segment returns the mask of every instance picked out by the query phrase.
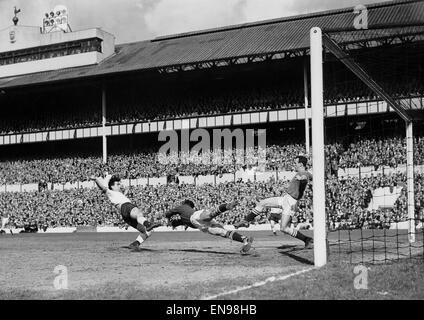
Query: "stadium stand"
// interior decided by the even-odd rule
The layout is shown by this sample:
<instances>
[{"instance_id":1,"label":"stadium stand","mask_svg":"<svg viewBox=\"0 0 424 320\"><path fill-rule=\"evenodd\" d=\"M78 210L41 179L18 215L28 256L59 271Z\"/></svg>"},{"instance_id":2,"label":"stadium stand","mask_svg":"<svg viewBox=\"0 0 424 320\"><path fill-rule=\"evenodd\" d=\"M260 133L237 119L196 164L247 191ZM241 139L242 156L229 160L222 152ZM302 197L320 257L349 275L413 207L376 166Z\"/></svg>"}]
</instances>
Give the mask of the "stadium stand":
<instances>
[{"instance_id":1,"label":"stadium stand","mask_svg":"<svg viewBox=\"0 0 424 320\"><path fill-rule=\"evenodd\" d=\"M36 222L39 226L58 227L81 226L122 226L122 220L120 216L104 197L99 197L99 189L76 189L60 191L28 192L6 192L0 193L1 212L4 216L9 215L9 226L20 228L27 224ZM281 194L286 186L287 180L271 180L264 182L231 182L216 184L205 184L198 186L191 184L173 184L154 186L135 186L129 187L129 196L139 204L145 214L150 219L164 222L161 213L178 203L182 199L189 198L194 200L198 207L206 207L215 206L222 202L229 202L235 199L240 202L240 206L230 213L225 213L216 219L225 224L233 224L242 218L255 201L256 197L267 197ZM327 180L327 204L329 215L329 224L330 229L369 228L389 228L391 223L406 221L406 193L402 191L393 208L368 211L367 207L372 198L371 190L381 187L403 186L406 181L406 175L401 173L389 176L380 175L372 178L352 178L344 180L335 178ZM312 192L308 187L304 199L299 202L299 207L294 220L295 225L302 223L313 223L312 208ZM417 215L423 218L424 214L423 200L424 196L424 175L420 174L415 181L417 208ZM256 223L263 223L267 221L266 216L261 216Z\"/></svg>"},{"instance_id":2,"label":"stadium stand","mask_svg":"<svg viewBox=\"0 0 424 320\"><path fill-rule=\"evenodd\" d=\"M271 131L274 122L280 122L267 149L267 162L264 171L278 172L292 170L294 156L305 151L300 111L304 107L303 84L303 69L309 41L308 32L312 26L349 28L353 15L351 8L159 38L153 40L115 46L114 54L97 64L10 77L0 78L0 186L35 184L36 192L0 192L0 216L10 216L9 225L19 228L34 224L48 228L75 226L121 226L123 220L99 193L97 189L81 188L89 176L112 172L124 179L161 178L178 175L195 177L205 175L221 176L234 173L244 167L230 162L217 165L174 162L166 165L158 162L158 144L146 143L141 147L138 141L146 139L147 133L128 134L127 125L142 122L150 123L159 120L197 120L201 116L245 114L254 111L293 111L297 117L267 119L261 124ZM326 144L327 182L327 200L330 228L385 228L392 223L406 220L406 195L403 189L391 208L368 210L374 191L379 188L402 188L406 180L404 172L388 170L374 176L360 175L361 168L370 167L375 169L398 168L405 165L405 140L386 104L385 109L351 115L347 111L334 122L343 123L343 135L337 130L326 138L331 142ZM243 216L256 198L279 194L287 182L283 179L245 182L234 178L233 182L195 184L171 183L164 185L130 186L130 195L150 219L161 220L160 213L187 197L192 199L200 206L213 206L224 201L240 200L240 206L233 212L222 215L217 219L224 224L233 224ZM378 103L380 99L336 61L328 61L324 73L326 88L324 94L325 104L347 110L347 104L352 103L357 111L364 102ZM378 79L394 98L418 99L422 107L424 89L422 57L410 55L407 64L389 76L382 74ZM406 15L411 22L422 23L424 6L418 1L399 1L368 6L375 24L402 24ZM90 129L102 126L102 103L106 102L105 128L126 127L122 139L114 142L113 137L108 137L109 149L108 162L104 165L98 149L86 151L99 140L89 144L87 140L100 138L91 134ZM300 201L295 224L312 224L312 191L308 189L304 200ZM47 131L79 128L89 131L87 136L70 135L58 142L49 141ZM424 165L424 131L418 127L414 139L416 165ZM415 180L416 214L423 219L423 176L420 172ZM42 143L27 143L14 134L35 132L44 138ZM367 122L364 133L359 128L355 139L345 139L360 121ZM58 191L44 186L47 181L48 186L80 183L79 187ZM394 50L406 50L402 45L378 53L381 60ZM63 140L77 141L69 149ZM358 170L359 175L341 173ZM261 223L267 220L263 215L257 222ZM401 38L393 30L392 38ZM246 122L251 126L259 126L254 122ZM231 123L225 127L233 128L236 124ZM384 127L383 121L393 121ZM12 151L14 144L20 152ZM121 149L116 146L125 140ZM286 134L285 129L294 131Z\"/></svg>"},{"instance_id":3,"label":"stadium stand","mask_svg":"<svg viewBox=\"0 0 424 320\"><path fill-rule=\"evenodd\" d=\"M118 175L123 179L155 178L178 174L182 176L217 175L228 173L232 173L243 168L245 164L235 164L233 158L218 165L211 163L197 163L194 158L187 164L182 163L183 155L173 158L176 162L163 163L159 160L157 152L129 152L120 154L111 155L109 164L103 164L100 156L81 157L63 157L26 160L0 161L1 184L22 184L37 183L41 180L57 184L73 183L86 181L92 175L99 175L105 172L112 172ZM373 166L377 168L385 166L395 168L406 163L406 140L399 137L386 138L365 138L349 144L345 148L339 143L334 143L326 146L327 150L327 160L330 172L336 172L340 169L355 168ZM305 145L298 143L288 143L283 145L272 144L267 147L267 161L265 171L290 171L293 166L293 158L300 153L305 153ZM415 165L424 165L424 137L416 137L414 142L415 150ZM202 155L207 158L211 158L212 152ZM257 149L252 152L257 157Z\"/></svg>"},{"instance_id":4,"label":"stadium stand","mask_svg":"<svg viewBox=\"0 0 424 320\"><path fill-rule=\"evenodd\" d=\"M261 74L244 80L245 75L229 80L211 83L206 81L195 86L190 85L190 89L176 83L169 84L159 82L152 84L143 82L123 87L115 87L111 89L108 98L108 110L107 125L139 122L145 121L179 119L198 116L219 115L252 111L275 110L295 108L301 108L303 104L303 91L298 89L301 79L295 79L294 84L280 78L271 78L265 74ZM88 88L75 93L71 90L63 90L34 95L28 94L16 96L12 94L0 96L0 103L8 107L0 109L0 134L22 133L74 128L87 128L101 125L101 105L98 91ZM342 81L332 78L325 96L327 105L354 102L377 101L377 97L357 80L353 79L344 88L337 84ZM396 79L385 79L392 82L386 85L391 88L391 94L400 98L415 96L422 97L424 93L424 83L417 79L406 84L398 83ZM138 91L141 85L147 94L140 95ZM19 117L23 113L26 117ZM169 87L173 89L163 89Z\"/></svg>"}]
</instances>

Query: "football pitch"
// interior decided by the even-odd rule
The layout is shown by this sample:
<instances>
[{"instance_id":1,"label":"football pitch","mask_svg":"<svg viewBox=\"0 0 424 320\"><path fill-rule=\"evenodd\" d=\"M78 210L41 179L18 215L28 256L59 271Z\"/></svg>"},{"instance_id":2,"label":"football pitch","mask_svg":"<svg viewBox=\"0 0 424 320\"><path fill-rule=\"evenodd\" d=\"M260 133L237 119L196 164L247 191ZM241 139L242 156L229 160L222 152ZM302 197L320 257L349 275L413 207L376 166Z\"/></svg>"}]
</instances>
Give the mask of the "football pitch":
<instances>
[{"instance_id":1,"label":"football pitch","mask_svg":"<svg viewBox=\"0 0 424 320\"><path fill-rule=\"evenodd\" d=\"M313 267L313 250L303 250L303 243L281 234L274 236L271 231L241 232L255 237L253 253L246 255L239 254L240 243L198 232L156 232L143 245L143 249L131 250L126 246L136 238L136 233L83 233L61 234L28 234L4 235L0 237L0 299L196 299L296 299L311 298L315 299L338 298L367 298L371 291L359 292L354 287L353 263L349 265L347 256L336 252L341 248L336 244L338 234L331 234L329 264L320 270ZM407 270L417 275L417 292L420 296L424 283L422 258L407 262ZM54 288L58 278L67 275L67 289ZM372 266L389 277L386 268L393 271L393 265ZM388 285L383 276L381 285ZM377 287L373 297L379 292ZM415 292L408 287L408 292Z\"/></svg>"}]
</instances>

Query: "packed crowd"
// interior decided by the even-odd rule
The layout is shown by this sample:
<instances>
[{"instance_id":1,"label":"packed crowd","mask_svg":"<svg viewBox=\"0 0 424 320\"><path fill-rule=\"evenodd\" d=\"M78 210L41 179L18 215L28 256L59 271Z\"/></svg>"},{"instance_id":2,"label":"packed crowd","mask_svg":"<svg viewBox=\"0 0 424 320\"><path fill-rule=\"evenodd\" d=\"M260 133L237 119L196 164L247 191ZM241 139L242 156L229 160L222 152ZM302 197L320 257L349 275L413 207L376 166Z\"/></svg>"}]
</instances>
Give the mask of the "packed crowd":
<instances>
[{"instance_id":1,"label":"packed crowd","mask_svg":"<svg viewBox=\"0 0 424 320\"><path fill-rule=\"evenodd\" d=\"M23 227L28 224L36 224L43 228L78 226L125 226L120 215L98 188L86 189L82 188L62 191L53 191L10 193L0 193L0 216L9 216L9 227ZM225 225L231 225L241 220L254 205L257 199L281 195L287 187L287 181L270 179L266 182L228 182L215 185L205 184L200 186L173 183L159 186L137 186L129 187L128 197L133 200L150 220L158 221L165 225L166 221L162 214L185 199L192 199L198 208L213 208L222 203L236 200L240 203L234 210L222 214L216 219ZM404 187L406 183L406 174L396 174L392 175L380 175L370 178L327 179L326 201L329 229L364 228L388 228L392 222L406 221L407 217L407 206L405 189L392 208L367 211L368 206L372 198L372 191L380 187ZM308 186L303 199L299 201L298 206L293 222L295 226L300 223L313 223L311 186ZM417 175L415 185L416 217L424 220L424 175ZM257 217L256 223L264 223L267 219L267 214Z\"/></svg>"},{"instance_id":2,"label":"packed crowd","mask_svg":"<svg viewBox=\"0 0 424 320\"><path fill-rule=\"evenodd\" d=\"M85 127L101 126L100 120L101 116L100 112L80 112L82 113L63 114L59 116L56 114L52 115L40 113L40 117L35 117L30 119L26 119L17 121L14 115L12 118L6 115L0 117L0 135L19 133L39 132L60 129L71 129Z\"/></svg>"},{"instance_id":3,"label":"packed crowd","mask_svg":"<svg viewBox=\"0 0 424 320\"><path fill-rule=\"evenodd\" d=\"M355 81L338 81L331 85L325 87L324 98L326 104L334 104L354 102L380 100L380 97L368 88L365 84ZM421 96L424 94L424 88L421 79L418 77L413 77L409 76L404 82L400 80L387 82L379 81L380 84L386 92L389 92L392 97L397 98Z\"/></svg>"},{"instance_id":4,"label":"packed crowd","mask_svg":"<svg viewBox=\"0 0 424 320\"><path fill-rule=\"evenodd\" d=\"M101 124L101 103L99 99L99 95L94 92L85 90L73 90L60 91L55 94L40 93L40 96L31 96L31 93L14 95L10 94L0 94L0 126L0 135L15 133L45 131L55 129L70 129L80 127L88 127Z\"/></svg>"},{"instance_id":5,"label":"packed crowd","mask_svg":"<svg viewBox=\"0 0 424 320\"><path fill-rule=\"evenodd\" d=\"M37 183L41 180L56 184L74 183L85 181L92 175L100 175L107 171L118 175L124 179L132 179L150 177L165 177L171 175L189 176L210 175L220 175L226 173L233 173L250 165L255 166L260 165L264 150L256 148L247 150L239 158L236 151L221 154L221 161L215 161L217 155L212 152L207 152L201 155L179 154L169 155L165 157L160 153L156 153L152 151L110 155L107 164L103 164L101 157L71 157L7 161L0 161L0 184L18 184ZM381 166L396 167L400 164L406 164L406 139L393 137L382 139L362 139L345 147L336 142L326 146L327 165L333 174L337 174L338 169L373 166L377 168ZM269 171L292 171L295 156L306 152L303 144L294 143L281 145L269 145L266 150L266 159L262 169ZM414 153L415 165L424 164L424 137L416 137L414 143L415 148Z\"/></svg>"},{"instance_id":6,"label":"packed crowd","mask_svg":"<svg viewBox=\"0 0 424 320\"><path fill-rule=\"evenodd\" d=\"M379 139L361 139L356 142L349 145L340 158L339 164L340 168L348 168L364 166L384 166L397 167L398 165L406 163L406 139L398 137L393 138ZM417 164L424 164L424 137L419 137L414 140L414 162Z\"/></svg>"},{"instance_id":7,"label":"packed crowd","mask_svg":"<svg viewBox=\"0 0 424 320\"><path fill-rule=\"evenodd\" d=\"M197 116L214 115L263 110L274 110L304 107L304 96L302 82L297 79L291 82L286 80L275 83L260 79L261 86L258 86L258 80L237 84L241 79L223 85L209 84L184 86L164 85L139 85L132 88L130 83L127 87L111 88L107 98L107 124L129 123L143 121L178 119ZM57 97L52 96L42 97L0 97L0 105L9 106L0 111L0 134L42 131L57 129L65 129L98 126L102 125L101 108L101 94L93 89L88 90L83 89L57 93ZM373 92L358 80L346 81L337 81L331 77L324 93L325 104L334 104L350 102L380 100ZM393 97L424 96L424 87L420 79L409 79L403 83L396 80L392 83L387 84ZM140 86L143 90L141 95Z\"/></svg>"},{"instance_id":8,"label":"packed crowd","mask_svg":"<svg viewBox=\"0 0 424 320\"><path fill-rule=\"evenodd\" d=\"M376 176L363 178L349 178L345 180L340 180L333 178L326 181L326 207L329 219L329 226L333 229L338 228L343 229L366 228L389 228L392 222L406 221L407 217L405 196L403 190L401 195L397 200L393 209L386 209L368 210L368 207L373 197L373 189L388 187L392 190L396 187L406 187L406 175L401 173L390 175L384 175L380 174ZM415 195L417 202L423 194L420 188ZM421 181L422 177L420 175L416 182L417 188ZM421 211L422 216L424 208L418 206L417 214Z\"/></svg>"},{"instance_id":9,"label":"packed crowd","mask_svg":"<svg viewBox=\"0 0 424 320\"><path fill-rule=\"evenodd\" d=\"M259 87L254 82L249 85L244 85L236 88L234 85L222 86L217 86L213 88L203 87L168 89L161 88L159 92L157 88L148 88L146 95L138 95L136 90L124 97L118 93L112 96L110 100L111 107L107 117L111 124L117 123L182 118L204 115L214 115L263 110L270 110L299 107L303 105L303 96L302 91L288 84L281 83L280 86L274 85L270 85Z\"/></svg>"}]
</instances>

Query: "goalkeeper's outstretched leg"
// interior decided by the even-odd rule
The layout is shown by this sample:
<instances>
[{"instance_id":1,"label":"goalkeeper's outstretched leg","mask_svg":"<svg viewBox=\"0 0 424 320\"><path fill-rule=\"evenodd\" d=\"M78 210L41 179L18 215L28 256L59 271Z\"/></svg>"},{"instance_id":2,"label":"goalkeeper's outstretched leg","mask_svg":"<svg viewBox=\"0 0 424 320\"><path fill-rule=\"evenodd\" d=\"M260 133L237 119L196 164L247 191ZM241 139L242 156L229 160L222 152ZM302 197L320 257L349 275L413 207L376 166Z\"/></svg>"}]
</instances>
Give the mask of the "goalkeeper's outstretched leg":
<instances>
[{"instance_id":1,"label":"goalkeeper's outstretched leg","mask_svg":"<svg viewBox=\"0 0 424 320\"><path fill-rule=\"evenodd\" d=\"M244 243L241 249L241 253L245 254L249 252L253 241L253 237L249 237L241 234L235 231L227 230L219 223L214 220L215 217L229 210L232 210L237 204L237 202L232 202L230 203L222 204L216 208L212 209L206 209L195 212L190 218L192 223L199 229L212 235L218 236L230 239L239 242Z\"/></svg>"}]
</instances>

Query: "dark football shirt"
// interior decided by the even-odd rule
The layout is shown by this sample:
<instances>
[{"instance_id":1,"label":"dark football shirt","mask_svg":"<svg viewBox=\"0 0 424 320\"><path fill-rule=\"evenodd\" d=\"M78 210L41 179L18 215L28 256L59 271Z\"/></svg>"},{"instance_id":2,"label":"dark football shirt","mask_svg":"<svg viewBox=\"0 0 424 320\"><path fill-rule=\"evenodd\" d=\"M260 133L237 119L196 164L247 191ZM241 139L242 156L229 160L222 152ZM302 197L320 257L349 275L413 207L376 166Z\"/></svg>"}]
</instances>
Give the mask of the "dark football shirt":
<instances>
[{"instance_id":1,"label":"dark football shirt","mask_svg":"<svg viewBox=\"0 0 424 320\"><path fill-rule=\"evenodd\" d=\"M184 204L181 205L171 209L165 213L165 216L169 219L173 219L173 226L184 225L193 228L197 228L191 224L190 218L195 211L195 210L188 205ZM181 218L178 220L171 218L171 217L175 215L177 215Z\"/></svg>"},{"instance_id":2,"label":"dark football shirt","mask_svg":"<svg viewBox=\"0 0 424 320\"><path fill-rule=\"evenodd\" d=\"M304 172L296 172L296 173L292 180L291 180L287 189L287 193L293 197L294 199L299 200L301 199L303 195L309 180L313 179L312 178L312 174L307 171L302 171Z\"/></svg>"}]
</instances>

